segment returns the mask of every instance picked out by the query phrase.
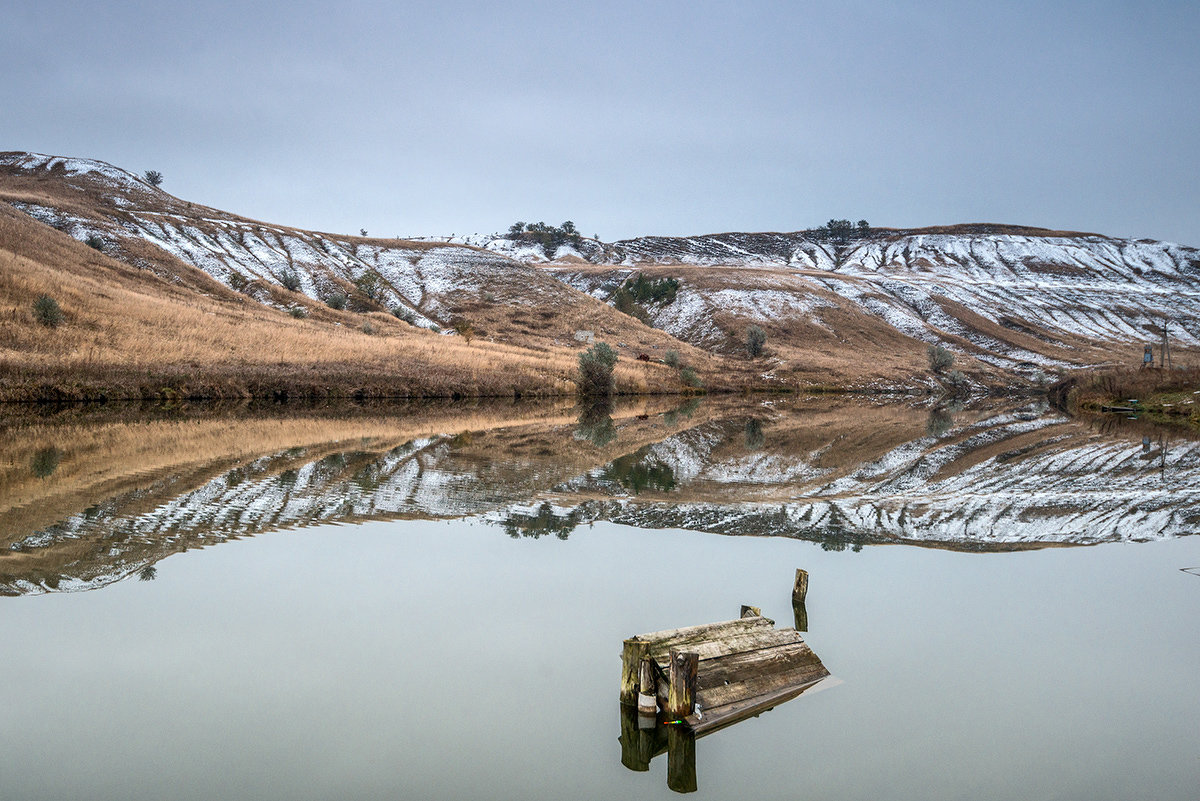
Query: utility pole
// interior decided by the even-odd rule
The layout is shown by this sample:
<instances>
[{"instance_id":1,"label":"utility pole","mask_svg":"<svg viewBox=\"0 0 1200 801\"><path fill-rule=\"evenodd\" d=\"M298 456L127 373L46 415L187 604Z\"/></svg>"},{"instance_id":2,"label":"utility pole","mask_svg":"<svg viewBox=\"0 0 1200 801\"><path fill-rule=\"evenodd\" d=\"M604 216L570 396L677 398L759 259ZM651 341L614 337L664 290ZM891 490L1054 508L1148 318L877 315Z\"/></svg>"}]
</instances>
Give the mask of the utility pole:
<instances>
[{"instance_id":1,"label":"utility pole","mask_svg":"<svg viewBox=\"0 0 1200 801\"><path fill-rule=\"evenodd\" d=\"M1171 370L1172 365L1168 338L1167 319L1164 315L1162 326L1162 344L1161 349L1162 357L1160 362L1160 366Z\"/></svg>"}]
</instances>

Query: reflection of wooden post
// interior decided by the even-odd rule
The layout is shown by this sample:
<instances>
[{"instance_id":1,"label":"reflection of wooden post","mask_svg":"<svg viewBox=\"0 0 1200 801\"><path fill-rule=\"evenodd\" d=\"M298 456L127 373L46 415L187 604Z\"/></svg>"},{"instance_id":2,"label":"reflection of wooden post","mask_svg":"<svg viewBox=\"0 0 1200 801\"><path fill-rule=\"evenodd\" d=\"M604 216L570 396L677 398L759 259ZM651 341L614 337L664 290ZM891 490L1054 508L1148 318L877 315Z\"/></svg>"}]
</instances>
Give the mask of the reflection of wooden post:
<instances>
[{"instance_id":1,"label":"reflection of wooden post","mask_svg":"<svg viewBox=\"0 0 1200 801\"><path fill-rule=\"evenodd\" d=\"M805 602L800 601L798 602L793 602L794 620L796 632L808 632L808 617Z\"/></svg>"},{"instance_id":2,"label":"reflection of wooden post","mask_svg":"<svg viewBox=\"0 0 1200 801\"><path fill-rule=\"evenodd\" d=\"M630 707L622 704L620 708L621 720L621 732L619 740L621 745L621 762L627 768L634 771L649 771L652 754L644 746L643 740L649 739L649 734L639 731L637 711Z\"/></svg>"},{"instance_id":3,"label":"reflection of wooden post","mask_svg":"<svg viewBox=\"0 0 1200 801\"><path fill-rule=\"evenodd\" d=\"M808 588L808 581L809 579L807 571L801 569L797 569L792 595L793 603L798 602L802 603L805 601Z\"/></svg>"},{"instance_id":4,"label":"reflection of wooden post","mask_svg":"<svg viewBox=\"0 0 1200 801\"><path fill-rule=\"evenodd\" d=\"M643 658L640 664L639 675L639 693L637 703L638 716L649 716L652 720L657 714L657 680L654 662L649 658Z\"/></svg>"},{"instance_id":5,"label":"reflection of wooden post","mask_svg":"<svg viewBox=\"0 0 1200 801\"><path fill-rule=\"evenodd\" d=\"M741 605L740 618L753 617L760 617L762 613L760 608L746 605Z\"/></svg>"},{"instance_id":6,"label":"reflection of wooden post","mask_svg":"<svg viewBox=\"0 0 1200 801\"><path fill-rule=\"evenodd\" d=\"M667 777L668 788L679 793L695 792L698 788L696 770L696 756L695 735L680 726L669 726L667 730L667 752L668 756Z\"/></svg>"},{"instance_id":7,"label":"reflection of wooden post","mask_svg":"<svg viewBox=\"0 0 1200 801\"><path fill-rule=\"evenodd\" d=\"M622 658L622 672L620 694L620 702L635 707L640 685L640 678L639 673L642 660L649 655L649 644L634 638L624 640Z\"/></svg>"},{"instance_id":8,"label":"reflection of wooden post","mask_svg":"<svg viewBox=\"0 0 1200 801\"><path fill-rule=\"evenodd\" d=\"M695 701L695 694L699 657L697 653L669 649L669 673L668 696L665 712L669 720L681 719L693 713Z\"/></svg>"}]
</instances>

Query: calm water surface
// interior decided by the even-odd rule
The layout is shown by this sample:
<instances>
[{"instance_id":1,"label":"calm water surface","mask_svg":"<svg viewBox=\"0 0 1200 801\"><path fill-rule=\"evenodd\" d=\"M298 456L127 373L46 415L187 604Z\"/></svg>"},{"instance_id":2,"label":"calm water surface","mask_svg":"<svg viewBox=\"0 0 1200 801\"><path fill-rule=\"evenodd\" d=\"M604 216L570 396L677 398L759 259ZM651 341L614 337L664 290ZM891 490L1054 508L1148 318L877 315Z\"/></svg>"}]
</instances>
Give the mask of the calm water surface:
<instances>
[{"instance_id":1,"label":"calm water surface","mask_svg":"<svg viewBox=\"0 0 1200 801\"><path fill-rule=\"evenodd\" d=\"M837 681L696 743L699 796L713 798L1195 798L1200 775L1197 617L1200 591L1200 539L1195 538L1195 457L1189 436L1146 429L1101 430L1039 410L941 411L883 408L699 408L685 412L640 408L598 420L571 409L474 409L467 426L462 409L396 415L13 422L0 463L5 552L0 561L0 638L5 652L0 798L668 798L665 755L640 774L622 767L617 694L621 640L639 632L737 617L739 604L755 604L782 626L792 625L790 590L795 567L810 571L807 640Z\"/></svg>"}]
</instances>

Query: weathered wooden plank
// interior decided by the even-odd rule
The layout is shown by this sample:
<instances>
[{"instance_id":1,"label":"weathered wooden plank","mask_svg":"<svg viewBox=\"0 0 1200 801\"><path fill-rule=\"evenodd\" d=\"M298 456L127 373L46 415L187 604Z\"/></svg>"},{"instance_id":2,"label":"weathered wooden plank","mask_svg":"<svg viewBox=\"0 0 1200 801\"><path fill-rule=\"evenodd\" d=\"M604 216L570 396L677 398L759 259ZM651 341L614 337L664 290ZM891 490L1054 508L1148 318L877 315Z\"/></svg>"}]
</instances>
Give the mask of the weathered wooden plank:
<instances>
[{"instance_id":1,"label":"weathered wooden plank","mask_svg":"<svg viewBox=\"0 0 1200 801\"><path fill-rule=\"evenodd\" d=\"M665 653L671 646L685 646L693 642L699 642L713 638L729 631L742 631L764 626L769 627L774 625L774 621L758 616L662 631L638 635L631 639L650 644L655 651L660 649Z\"/></svg>"},{"instance_id":2,"label":"weathered wooden plank","mask_svg":"<svg viewBox=\"0 0 1200 801\"><path fill-rule=\"evenodd\" d=\"M719 657L734 653L793 643L802 641L800 635L792 629L778 630L767 627L759 627L749 631L737 632L712 640L686 645L687 649L698 654L702 661ZM666 669L668 650L664 651L653 645L649 655Z\"/></svg>"},{"instance_id":3,"label":"weathered wooden plank","mask_svg":"<svg viewBox=\"0 0 1200 801\"><path fill-rule=\"evenodd\" d=\"M747 605L741 605L740 616L741 618L754 617L761 617L761 608Z\"/></svg>"},{"instance_id":4,"label":"weathered wooden plank","mask_svg":"<svg viewBox=\"0 0 1200 801\"><path fill-rule=\"evenodd\" d=\"M714 709L792 688L810 685L830 674L814 653L809 661L789 669L746 677L740 681L733 681L706 689L697 693L697 698L702 710Z\"/></svg>"},{"instance_id":5,"label":"weathered wooden plank","mask_svg":"<svg viewBox=\"0 0 1200 801\"><path fill-rule=\"evenodd\" d=\"M742 681L749 677L782 672L820 662L809 646L802 641L749 651L740 652L704 661L698 677L697 691L705 690L733 682Z\"/></svg>"},{"instance_id":6,"label":"weathered wooden plank","mask_svg":"<svg viewBox=\"0 0 1200 801\"><path fill-rule=\"evenodd\" d=\"M698 737L704 735L762 713L779 704L795 698L819 682L814 682L803 686L787 688L771 694L758 696L744 701L719 707L702 710L702 716L692 715L685 718L684 722Z\"/></svg>"}]
</instances>

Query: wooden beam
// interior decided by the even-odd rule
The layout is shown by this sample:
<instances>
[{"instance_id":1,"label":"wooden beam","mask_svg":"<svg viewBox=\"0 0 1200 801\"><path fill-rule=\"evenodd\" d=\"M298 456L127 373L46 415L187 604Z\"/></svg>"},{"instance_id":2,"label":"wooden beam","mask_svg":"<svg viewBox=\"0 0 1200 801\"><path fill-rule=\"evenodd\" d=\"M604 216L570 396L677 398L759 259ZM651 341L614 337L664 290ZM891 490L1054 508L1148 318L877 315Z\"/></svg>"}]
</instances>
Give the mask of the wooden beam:
<instances>
[{"instance_id":1,"label":"wooden beam","mask_svg":"<svg viewBox=\"0 0 1200 801\"><path fill-rule=\"evenodd\" d=\"M790 669L777 672L750 676L742 680L716 686L697 693L697 698L702 710L710 710L791 689L810 685L828 676L829 672L814 654L808 664L800 664Z\"/></svg>"},{"instance_id":2,"label":"wooden beam","mask_svg":"<svg viewBox=\"0 0 1200 801\"><path fill-rule=\"evenodd\" d=\"M687 650L697 653L702 661L742 651L752 650L794 643L803 641L799 634L791 629L758 628L750 631L738 632L710 641L686 645ZM656 660L665 670L669 668L669 654L671 650L680 650L674 647L662 650L655 646L650 652L650 656Z\"/></svg>"},{"instance_id":3,"label":"wooden beam","mask_svg":"<svg viewBox=\"0 0 1200 801\"><path fill-rule=\"evenodd\" d=\"M701 715L690 715L684 719L684 723L699 737L716 730L762 713L781 703L795 698L819 682L815 682L804 686L787 688L772 694L757 697L725 706L703 710Z\"/></svg>"},{"instance_id":4,"label":"wooden beam","mask_svg":"<svg viewBox=\"0 0 1200 801\"><path fill-rule=\"evenodd\" d=\"M748 676L764 675L784 672L816 663L820 665L820 660L807 644L801 641L750 651L737 653L702 661L697 683L697 692L743 680Z\"/></svg>"},{"instance_id":5,"label":"wooden beam","mask_svg":"<svg viewBox=\"0 0 1200 801\"><path fill-rule=\"evenodd\" d=\"M762 617L761 608L747 605L741 605L740 618L755 617Z\"/></svg>"},{"instance_id":6,"label":"wooden beam","mask_svg":"<svg viewBox=\"0 0 1200 801\"><path fill-rule=\"evenodd\" d=\"M761 617L748 617L733 620L662 631L639 635L631 639L649 643L656 648L668 648L674 645L682 646L692 642L700 642L722 634L737 630L746 630L764 626L769 627L774 625L774 621Z\"/></svg>"}]
</instances>

